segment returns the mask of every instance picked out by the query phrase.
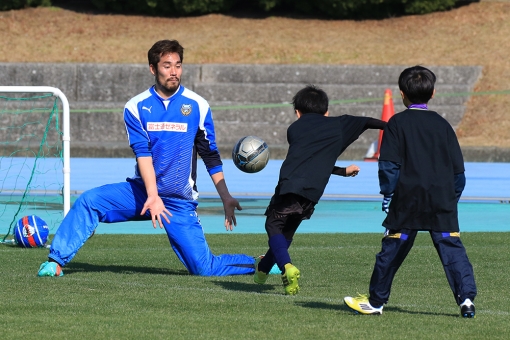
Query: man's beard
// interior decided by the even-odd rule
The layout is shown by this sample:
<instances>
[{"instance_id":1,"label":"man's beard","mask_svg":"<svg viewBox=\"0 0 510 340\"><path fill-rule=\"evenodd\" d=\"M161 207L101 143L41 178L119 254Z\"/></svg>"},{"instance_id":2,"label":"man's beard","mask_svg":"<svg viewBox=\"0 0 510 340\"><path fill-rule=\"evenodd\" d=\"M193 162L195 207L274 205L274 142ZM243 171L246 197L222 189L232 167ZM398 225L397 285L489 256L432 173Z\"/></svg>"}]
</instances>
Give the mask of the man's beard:
<instances>
[{"instance_id":1,"label":"man's beard","mask_svg":"<svg viewBox=\"0 0 510 340\"><path fill-rule=\"evenodd\" d=\"M179 87L180 83L180 79L178 77L176 81L166 81L163 85L159 80L157 76L156 79L156 80L159 86L169 93L175 93Z\"/></svg>"}]
</instances>

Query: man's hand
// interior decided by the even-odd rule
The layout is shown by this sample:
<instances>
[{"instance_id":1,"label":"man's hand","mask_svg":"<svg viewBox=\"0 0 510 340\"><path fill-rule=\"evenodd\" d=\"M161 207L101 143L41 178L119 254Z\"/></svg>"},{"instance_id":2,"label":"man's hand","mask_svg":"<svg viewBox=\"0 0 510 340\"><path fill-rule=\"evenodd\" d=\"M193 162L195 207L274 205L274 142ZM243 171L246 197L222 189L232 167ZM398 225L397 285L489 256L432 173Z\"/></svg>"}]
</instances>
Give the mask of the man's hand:
<instances>
[{"instance_id":1,"label":"man's hand","mask_svg":"<svg viewBox=\"0 0 510 340\"><path fill-rule=\"evenodd\" d=\"M140 215L144 215L148 210L150 211L153 227L156 228L156 220L159 224L160 228L163 228L163 224L162 217L170 224L170 221L168 217L172 215L166 208L163 202L159 196L156 181L156 177L153 165L153 161L151 156L145 156L143 157L138 157L137 160L138 168L145 185L147 193L147 198Z\"/></svg>"},{"instance_id":2,"label":"man's hand","mask_svg":"<svg viewBox=\"0 0 510 340\"><path fill-rule=\"evenodd\" d=\"M346 167L346 177L354 177L359 173L360 169L358 166L353 164Z\"/></svg>"},{"instance_id":3,"label":"man's hand","mask_svg":"<svg viewBox=\"0 0 510 340\"><path fill-rule=\"evenodd\" d=\"M153 227L156 228L156 222L159 224L160 228L163 228L163 224L162 219L163 217L167 223L170 223L169 217L173 216L172 215L165 206L163 202L159 196L149 196L146 201L144 205L140 215L144 215L148 209L150 211Z\"/></svg>"},{"instance_id":4,"label":"man's hand","mask_svg":"<svg viewBox=\"0 0 510 340\"><path fill-rule=\"evenodd\" d=\"M218 193L223 203L225 215L225 225L227 232L228 230L232 231L237 224L235 214L235 209L242 210L242 208L237 200L231 196L226 185L224 178L223 172L219 172L211 175L211 177Z\"/></svg>"},{"instance_id":5,"label":"man's hand","mask_svg":"<svg viewBox=\"0 0 510 340\"><path fill-rule=\"evenodd\" d=\"M239 210L243 210L238 201L238 200L229 195L228 197L222 198L223 206L224 206L225 218L225 227L227 231L232 231L235 225L236 227L237 224L235 214L235 209Z\"/></svg>"},{"instance_id":6,"label":"man's hand","mask_svg":"<svg viewBox=\"0 0 510 340\"><path fill-rule=\"evenodd\" d=\"M387 214L389 211L389 205L392 198L393 194L389 195L385 195L383 199L382 206L382 211L386 212Z\"/></svg>"}]
</instances>

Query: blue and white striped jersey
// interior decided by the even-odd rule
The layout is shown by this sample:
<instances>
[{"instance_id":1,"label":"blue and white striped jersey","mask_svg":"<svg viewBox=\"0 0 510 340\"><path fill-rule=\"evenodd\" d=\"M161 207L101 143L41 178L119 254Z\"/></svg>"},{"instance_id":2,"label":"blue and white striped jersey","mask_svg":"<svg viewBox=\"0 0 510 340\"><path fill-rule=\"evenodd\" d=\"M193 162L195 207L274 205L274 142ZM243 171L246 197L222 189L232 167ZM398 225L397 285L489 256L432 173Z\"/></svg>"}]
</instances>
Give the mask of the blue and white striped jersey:
<instances>
[{"instance_id":1,"label":"blue and white striped jersey","mask_svg":"<svg viewBox=\"0 0 510 340\"><path fill-rule=\"evenodd\" d=\"M124 118L129 143L136 157L152 156L159 196L185 200L198 200L198 193L196 187L196 174L197 152L203 160L210 175L217 173L222 171L222 164L215 140L215 135L211 109L205 99L182 86L166 101L156 93L154 86L128 101L124 109ZM139 170L137 165L135 175L132 179L141 181Z\"/></svg>"}]
</instances>

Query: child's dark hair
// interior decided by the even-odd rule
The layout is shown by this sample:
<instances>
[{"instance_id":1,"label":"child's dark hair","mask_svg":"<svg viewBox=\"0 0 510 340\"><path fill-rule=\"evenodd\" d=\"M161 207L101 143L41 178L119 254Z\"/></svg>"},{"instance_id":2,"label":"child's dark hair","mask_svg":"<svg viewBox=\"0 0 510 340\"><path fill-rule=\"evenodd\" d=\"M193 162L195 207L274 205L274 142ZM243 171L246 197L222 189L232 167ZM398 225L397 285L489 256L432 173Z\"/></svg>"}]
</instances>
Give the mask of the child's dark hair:
<instances>
[{"instance_id":1,"label":"child's dark hair","mask_svg":"<svg viewBox=\"0 0 510 340\"><path fill-rule=\"evenodd\" d=\"M434 91L434 87L436 80L435 74L427 68L420 66L416 66L405 69L400 75L399 80L399 88L412 104L425 104L432 98Z\"/></svg>"},{"instance_id":2,"label":"child's dark hair","mask_svg":"<svg viewBox=\"0 0 510 340\"><path fill-rule=\"evenodd\" d=\"M328 110L328 106L329 102L327 94L321 89L313 85L307 85L306 87L297 92L293 99L291 103L294 107L295 110L299 110L302 114L313 113L324 115Z\"/></svg>"}]
</instances>

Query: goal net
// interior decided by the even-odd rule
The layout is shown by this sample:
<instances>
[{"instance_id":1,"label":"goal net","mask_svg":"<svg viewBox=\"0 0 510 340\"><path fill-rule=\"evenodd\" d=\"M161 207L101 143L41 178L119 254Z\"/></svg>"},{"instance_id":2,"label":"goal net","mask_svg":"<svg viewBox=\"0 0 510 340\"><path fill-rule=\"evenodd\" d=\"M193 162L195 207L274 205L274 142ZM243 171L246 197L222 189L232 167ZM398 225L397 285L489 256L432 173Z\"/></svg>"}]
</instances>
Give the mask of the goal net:
<instances>
[{"instance_id":1,"label":"goal net","mask_svg":"<svg viewBox=\"0 0 510 340\"><path fill-rule=\"evenodd\" d=\"M60 223L70 207L69 113L69 103L64 94L57 88L41 86L0 86L0 242L9 242L16 224L23 216L32 215L38 216L46 222L50 230L54 230Z\"/></svg>"}]
</instances>

